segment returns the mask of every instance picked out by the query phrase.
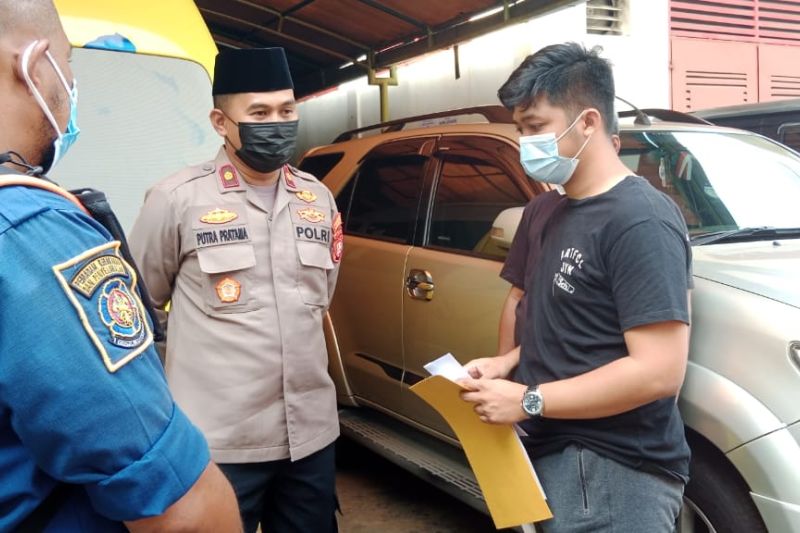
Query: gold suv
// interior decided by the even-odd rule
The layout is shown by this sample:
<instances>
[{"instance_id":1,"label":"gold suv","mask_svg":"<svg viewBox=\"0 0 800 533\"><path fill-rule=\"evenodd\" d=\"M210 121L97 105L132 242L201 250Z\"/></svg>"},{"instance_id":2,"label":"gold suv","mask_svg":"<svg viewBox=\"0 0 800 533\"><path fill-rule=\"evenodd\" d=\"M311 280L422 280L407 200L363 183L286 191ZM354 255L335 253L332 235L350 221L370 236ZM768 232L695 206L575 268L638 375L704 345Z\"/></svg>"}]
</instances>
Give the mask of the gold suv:
<instances>
[{"instance_id":1,"label":"gold suv","mask_svg":"<svg viewBox=\"0 0 800 533\"><path fill-rule=\"evenodd\" d=\"M448 425L408 388L427 375L422 365L449 351L462 362L495 353L500 310L509 287L498 275L526 203L544 188L526 177L519 163L518 134L507 110L493 105L395 121L344 133L331 144L308 151L299 166L319 177L333 191L344 220L345 251L337 289L326 326L331 373L337 385L342 432L476 507L484 509L480 492ZM693 327L690 360L680 405L693 455L690 483L686 491L679 531L800 531L800 291L800 156L777 143L752 133L709 125L700 119L669 111L635 110L633 123L620 126L621 156L628 166L676 201L686 219L694 247Z\"/></svg>"}]
</instances>

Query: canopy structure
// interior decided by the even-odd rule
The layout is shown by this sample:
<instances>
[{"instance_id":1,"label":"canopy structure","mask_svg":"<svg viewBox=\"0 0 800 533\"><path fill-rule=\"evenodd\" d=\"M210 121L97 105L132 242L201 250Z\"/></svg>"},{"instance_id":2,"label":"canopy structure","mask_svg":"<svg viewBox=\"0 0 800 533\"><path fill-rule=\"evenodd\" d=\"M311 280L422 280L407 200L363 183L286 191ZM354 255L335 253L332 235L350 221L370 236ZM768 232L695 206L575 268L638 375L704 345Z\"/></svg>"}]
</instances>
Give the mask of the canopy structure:
<instances>
[{"instance_id":1,"label":"canopy structure","mask_svg":"<svg viewBox=\"0 0 800 533\"><path fill-rule=\"evenodd\" d=\"M360 77L438 49L449 47L508 25L535 17L564 6L578 4L578 0L257 0L195 0L219 48L230 47L235 48L281 46L286 49L298 97L310 95Z\"/></svg>"}]
</instances>

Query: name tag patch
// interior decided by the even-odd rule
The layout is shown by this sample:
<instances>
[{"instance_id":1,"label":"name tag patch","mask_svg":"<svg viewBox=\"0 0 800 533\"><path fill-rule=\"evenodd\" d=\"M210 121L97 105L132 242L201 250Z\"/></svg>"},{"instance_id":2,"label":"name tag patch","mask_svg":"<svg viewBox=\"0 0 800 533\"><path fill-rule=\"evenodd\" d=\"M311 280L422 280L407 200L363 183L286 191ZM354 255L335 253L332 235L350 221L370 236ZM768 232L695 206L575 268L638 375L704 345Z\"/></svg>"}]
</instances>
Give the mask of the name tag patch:
<instances>
[{"instance_id":1,"label":"name tag patch","mask_svg":"<svg viewBox=\"0 0 800 533\"><path fill-rule=\"evenodd\" d=\"M323 226L311 226L295 225L295 235L297 240L302 240L320 243L326 245L330 244L331 235L331 231Z\"/></svg>"},{"instance_id":2,"label":"name tag patch","mask_svg":"<svg viewBox=\"0 0 800 533\"><path fill-rule=\"evenodd\" d=\"M197 248L201 248L218 245L245 242L249 242L250 239L246 225L235 226L222 228L216 228L200 229L194 230L195 239Z\"/></svg>"},{"instance_id":3,"label":"name tag patch","mask_svg":"<svg viewBox=\"0 0 800 533\"><path fill-rule=\"evenodd\" d=\"M52 267L58 282L77 314L87 334L98 351L104 364L109 372L115 372L147 349L152 342L152 334L145 311L137 292L137 281L135 273L119 254L120 243L115 241L91 249L67 261Z\"/></svg>"}]
</instances>

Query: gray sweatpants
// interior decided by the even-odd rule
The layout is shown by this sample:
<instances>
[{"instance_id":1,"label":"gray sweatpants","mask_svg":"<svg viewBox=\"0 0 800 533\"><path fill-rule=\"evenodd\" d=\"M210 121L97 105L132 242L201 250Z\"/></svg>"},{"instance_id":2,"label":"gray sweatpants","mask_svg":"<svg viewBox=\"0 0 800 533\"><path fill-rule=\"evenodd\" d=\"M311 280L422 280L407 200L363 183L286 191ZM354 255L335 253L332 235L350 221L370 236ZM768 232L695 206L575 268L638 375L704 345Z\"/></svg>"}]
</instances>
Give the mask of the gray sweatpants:
<instances>
[{"instance_id":1,"label":"gray sweatpants","mask_svg":"<svg viewBox=\"0 0 800 533\"><path fill-rule=\"evenodd\" d=\"M640 471L600 455L580 445L570 445L560 452L541 457L534 461L534 467L543 487L554 518L537 524L538 529L544 533L670 533L674 531L676 520L682 504L683 483L667 476Z\"/></svg>"}]
</instances>

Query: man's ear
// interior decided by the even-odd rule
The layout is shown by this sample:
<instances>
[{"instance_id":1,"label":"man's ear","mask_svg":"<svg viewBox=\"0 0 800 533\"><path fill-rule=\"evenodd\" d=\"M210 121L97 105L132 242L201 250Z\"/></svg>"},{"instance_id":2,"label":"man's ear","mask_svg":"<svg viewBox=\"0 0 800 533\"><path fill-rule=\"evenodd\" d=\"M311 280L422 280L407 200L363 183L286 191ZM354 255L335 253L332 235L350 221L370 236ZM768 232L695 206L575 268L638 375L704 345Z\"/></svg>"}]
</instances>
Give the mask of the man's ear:
<instances>
[{"instance_id":1,"label":"man's ear","mask_svg":"<svg viewBox=\"0 0 800 533\"><path fill-rule=\"evenodd\" d=\"M602 116L598 110L594 108L588 108L584 114L583 118L584 134L589 135L595 133L598 131L602 131L603 127L603 123Z\"/></svg>"},{"instance_id":2,"label":"man's ear","mask_svg":"<svg viewBox=\"0 0 800 533\"><path fill-rule=\"evenodd\" d=\"M219 108L215 108L210 111L209 118L212 126L219 135L224 138L227 136L227 131L225 127L226 116Z\"/></svg>"},{"instance_id":3,"label":"man's ear","mask_svg":"<svg viewBox=\"0 0 800 533\"><path fill-rule=\"evenodd\" d=\"M15 72L20 82L27 85L25 76L29 76L32 83L43 93L41 89L43 82L41 78L41 68L42 62L49 63L45 53L49 47L49 41L46 39L41 39L31 44L26 45L15 54ZM25 65L25 59L27 51L27 65Z\"/></svg>"}]
</instances>

